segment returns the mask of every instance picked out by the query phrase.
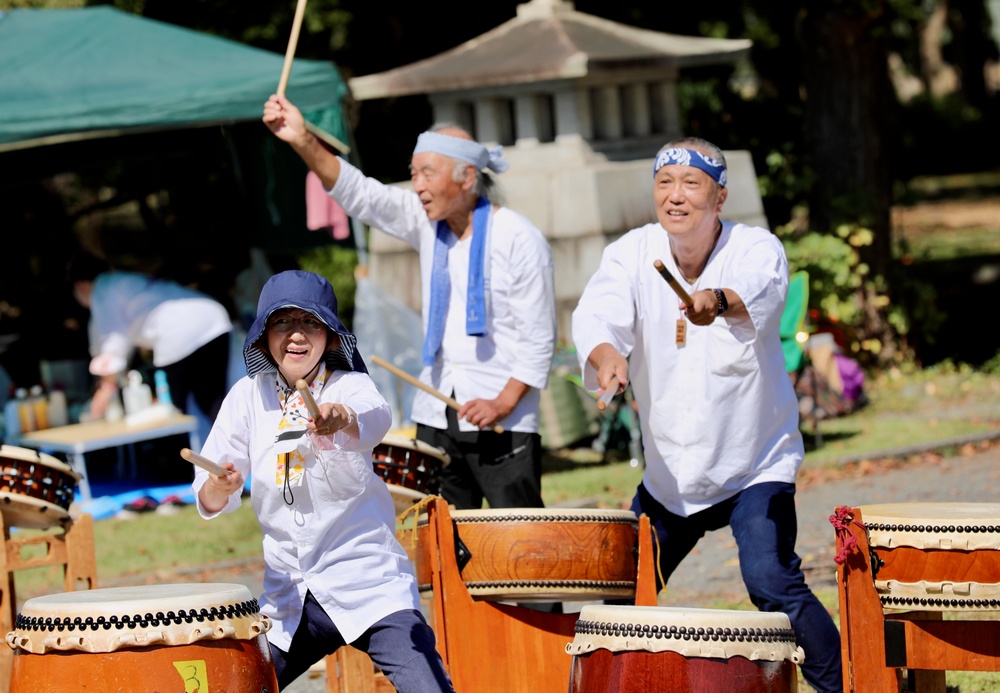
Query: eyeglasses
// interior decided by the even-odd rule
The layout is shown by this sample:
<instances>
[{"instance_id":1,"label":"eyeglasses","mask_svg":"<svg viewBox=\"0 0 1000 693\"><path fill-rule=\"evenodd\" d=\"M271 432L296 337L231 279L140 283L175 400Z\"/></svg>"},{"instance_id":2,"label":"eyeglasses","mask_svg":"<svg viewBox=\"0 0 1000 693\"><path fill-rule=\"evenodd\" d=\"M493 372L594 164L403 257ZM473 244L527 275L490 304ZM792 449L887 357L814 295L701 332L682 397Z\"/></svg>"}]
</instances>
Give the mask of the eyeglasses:
<instances>
[{"instance_id":1,"label":"eyeglasses","mask_svg":"<svg viewBox=\"0 0 1000 693\"><path fill-rule=\"evenodd\" d=\"M299 319L295 319L286 315L280 315L274 317L268 321L266 326L268 330L280 333L285 333L293 331L297 325L300 331L313 334L325 331L327 328L326 324L314 316L306 316Z\"/></svg>"}]
</instances>

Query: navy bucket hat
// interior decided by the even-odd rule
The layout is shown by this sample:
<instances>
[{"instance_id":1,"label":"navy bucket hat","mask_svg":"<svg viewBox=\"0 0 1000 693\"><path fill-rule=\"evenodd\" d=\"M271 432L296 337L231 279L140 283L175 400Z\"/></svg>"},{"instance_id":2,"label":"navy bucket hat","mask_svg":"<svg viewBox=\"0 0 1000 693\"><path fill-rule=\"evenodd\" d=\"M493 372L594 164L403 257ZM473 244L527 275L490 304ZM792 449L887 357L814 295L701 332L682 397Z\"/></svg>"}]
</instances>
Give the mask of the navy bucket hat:
<instances>
[{"instance_id":1,"label":"navy bucket hat","mask_svg":"<svg viewBox=\"0 0 1000 693\"><path fill-rule=\"evenodd\" d=\"M328 351L324 357L327 367L332 370L351 370L367 373L367 368L356 347L357 343L356 337L350 333L337 316L337 300L332 286L327 279L315 273L299 270L290 270L273 275L263 286L258 303L257 315L246 336L243 353L248 374L251 378L262 372L275 372L277 368L270 355L256 346L264 332L268 318L278 309L292 307L308 311L316 316L340 337L340 348Z\"/></svg>"}]
</instances>

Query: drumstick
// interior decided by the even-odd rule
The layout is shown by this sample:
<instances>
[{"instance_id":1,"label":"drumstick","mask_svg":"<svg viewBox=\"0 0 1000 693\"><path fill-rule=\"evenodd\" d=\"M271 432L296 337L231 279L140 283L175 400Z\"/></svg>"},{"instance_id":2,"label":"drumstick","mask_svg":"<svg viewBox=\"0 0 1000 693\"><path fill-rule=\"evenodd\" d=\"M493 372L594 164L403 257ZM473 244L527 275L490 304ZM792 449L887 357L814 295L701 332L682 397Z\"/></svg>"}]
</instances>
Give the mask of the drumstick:
<instances>
[{"instance_id":1,"label":"drumstick","mask_svg":"<svg viewBox=\"0 0 1000 693\"><path fill-rule=\"evenodd\" d=\"M229 471L205 457L204 457L188 448L183 448L180 453L180 456L191 463L211 473L224 478L229 472Z\"/></svg>"},{"instance_id":2,"label":"drumstick","mask_svg":"<svg viewBox=\"0 0 1000 693\"><path fill-rule=\"evenodd\" d=\"M302 379L296 380L296 388L304 401L307 409L314 422L318 422L321 417L319 408L308 387L308 384Z\"/></svg>"},{"instance_id":3,"label":"drumstick","mask_svg":"<svg viewBox=\"0 0 1000 693\"><path fill-rule=\"evenodd\" d=\"M283 67L276 93L283 96L288 82L302 22L307 0L297 0L296 9L288 45L286 51Z\"/></svg>"},{"instance_id":4,"label":"drumstick","mask_svg":"<svg viewBox=\"0 0 1000 693\"><path fill-rule=\"evenodd\" d=\"M370 357L375 364L381 366L412 385L445 402L451 407L457 411L461 409L462 405L456 400L439 392L403 370L393 365L376 355ZM504 433L503 427L498 424L494 424L491 428L495 433Z\"/></svg>"},{"instance_id":5,"label":"drumstick","mask_svg":"<svg viewBox=\"0 0 1000 693\"><path fill-rule=\"evenodd\" d=\"M660 259L658 259L653 262L655 268L661 275L665 279L668 284L687 307L691 307L693 303L691 297L683 288L680 284L670 273Z\"/></svg>"},{"instance_id":6,"label":"drumstick","mask_svg":"<svg viewBox=\"0 0 1000 693\"><path fill-rule=\"evenodd\" d=\"M619 384L619 382L616 376L613 375L604 392L598 400L596 405L598 410L604 410L613 398L617 391Z\"/></svg>"}]
</instances>

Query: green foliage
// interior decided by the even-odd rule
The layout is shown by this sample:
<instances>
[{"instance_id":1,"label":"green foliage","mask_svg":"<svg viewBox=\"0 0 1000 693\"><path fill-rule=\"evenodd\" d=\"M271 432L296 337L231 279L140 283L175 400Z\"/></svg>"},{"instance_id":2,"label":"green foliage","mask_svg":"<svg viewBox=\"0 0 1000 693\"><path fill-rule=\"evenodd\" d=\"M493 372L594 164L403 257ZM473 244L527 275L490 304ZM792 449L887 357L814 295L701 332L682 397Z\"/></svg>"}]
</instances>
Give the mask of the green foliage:
<instances>
[{"instance_id":1,"label":"green foliage","mask_svg":"<svg viewBox=\"0 0 1000 693\"><path fill-rule=\"evenodd\" d=\"M998 350L996 354L988 360L982 365L980 370L985 374L990 375L1000 375L1000 350Z\"/></svg>"},{"instance_id":2,"label":"green foliage","mask_svg":"<svg viewBox=\"0 0 1000 693\"><path fill-rule=\"evenodd\" d=\"M319 274L327 278L331 283L337 296L339 316L348 329L352 329L355 300L356 279L354 273L358 263L357 251L352 248L347 248L337 245L332 245L315 249L300 256L298 260L301 269Z\"/></svg>"},{"instance_id":3,"label":"green foliage","mask_svg":"<svg viewBox=\"0 0 1000 693\"><path fill-rule=\"evenodd\" d=\"M863 285L869 268L861 262L857 247L867 241L866 229L842 227L841 232L836 235L797 230L794 221L777 229L777 235L782 239L791 271L805 270L809 273L810 295L810 307L819 310L826 318L845 326L860 327L862 315L857 297L858 291Z\"/></svg>"}]
</instances>

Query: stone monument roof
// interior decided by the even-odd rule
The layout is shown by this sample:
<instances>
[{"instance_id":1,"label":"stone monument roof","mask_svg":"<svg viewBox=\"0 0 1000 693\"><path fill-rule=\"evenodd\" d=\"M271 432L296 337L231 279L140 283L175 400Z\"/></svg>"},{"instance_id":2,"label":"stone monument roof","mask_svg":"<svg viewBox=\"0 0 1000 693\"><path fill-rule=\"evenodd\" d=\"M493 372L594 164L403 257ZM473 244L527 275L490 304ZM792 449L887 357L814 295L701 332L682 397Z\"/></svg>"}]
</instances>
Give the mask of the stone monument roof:
<instances>
[{"instance_id":1,"label":"stone monument roof","mask_svg":"<svg viewBox=\"0 0 1000 693\"><path fill-rule=\"evenodd\" d=\"M354 97L361 100L580 78L622 69L656 66L690 67L735 61L750 49L751 40L718 39L678 35L637 28L576 11L572 2L561 0L532 0L518 7L517 16L480 36L435 56L387 71L354 78L348 81Z\"/></svg>"}]
</instances>

